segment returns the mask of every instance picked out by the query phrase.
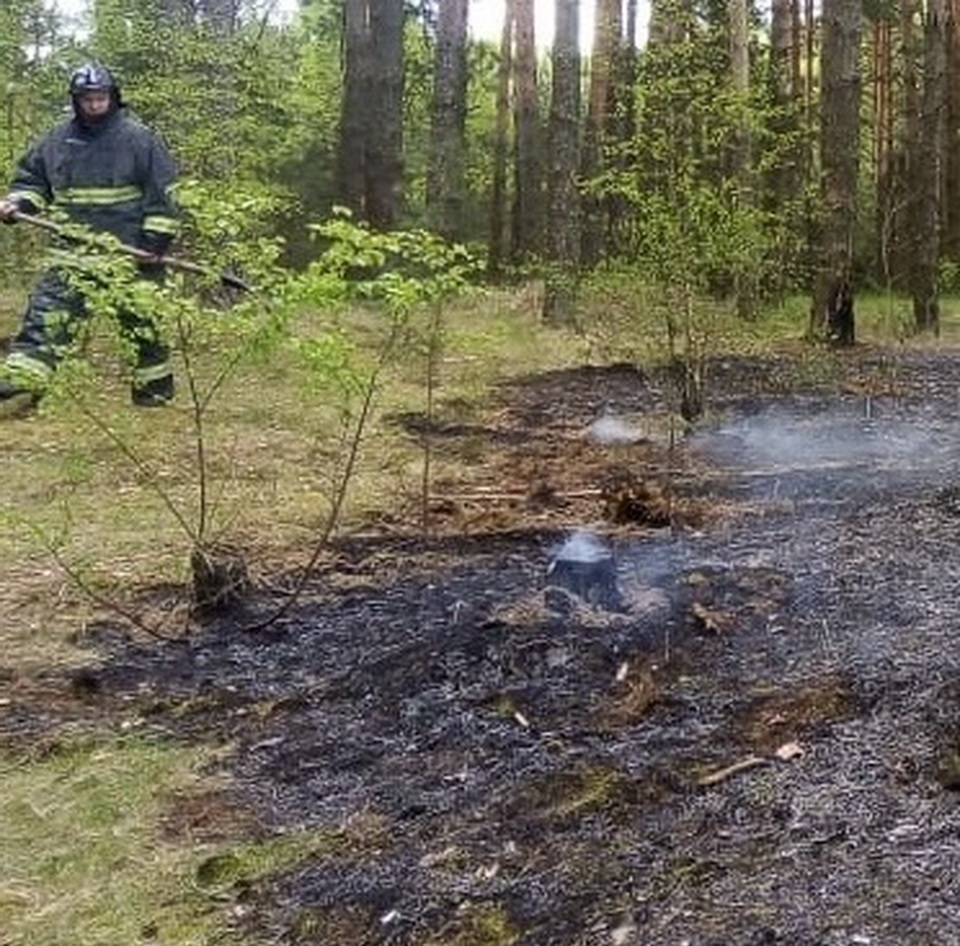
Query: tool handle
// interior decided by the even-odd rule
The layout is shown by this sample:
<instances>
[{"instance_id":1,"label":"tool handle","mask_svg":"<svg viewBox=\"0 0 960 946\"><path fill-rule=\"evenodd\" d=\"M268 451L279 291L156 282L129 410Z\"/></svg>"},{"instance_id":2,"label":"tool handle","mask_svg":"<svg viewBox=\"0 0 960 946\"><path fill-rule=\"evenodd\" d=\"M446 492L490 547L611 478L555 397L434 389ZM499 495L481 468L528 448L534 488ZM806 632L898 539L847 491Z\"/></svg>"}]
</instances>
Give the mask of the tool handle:
<instances>
[{"instance_id":1,"label":"tool handle","mask_svg":"<svg viewBox=\"0 0 960 946\"><path fill-rule=\"evenodd\" d=\"M173 256L159 256L137 247L122 243L117 247L122 252L144 262L154 262L179 270L209 277L215 275L212 270L188 260ZM41 217L20 211L13 211L12 218L17 221L27 223L31 225L82 243L93 241L71 234L67 234L59 224ZM223 284L251 293L255 291L251 285L233 274L223 273L216 274Z\"/></svg>"}]
</instances>

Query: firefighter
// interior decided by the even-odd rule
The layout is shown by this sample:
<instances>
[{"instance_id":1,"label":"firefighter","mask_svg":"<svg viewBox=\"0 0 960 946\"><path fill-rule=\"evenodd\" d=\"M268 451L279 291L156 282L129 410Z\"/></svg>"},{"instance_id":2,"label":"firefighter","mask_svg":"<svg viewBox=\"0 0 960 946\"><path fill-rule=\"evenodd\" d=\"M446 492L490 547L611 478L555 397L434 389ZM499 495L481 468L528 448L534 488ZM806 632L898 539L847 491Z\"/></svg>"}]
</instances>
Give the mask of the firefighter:
<instances>
[{"instance_id":1,"label":"firefighter","mask_svg":"<svg viewBox=\"0 0 960 946\"><path fill-rule=\"evenodd\" d=\"M178 214L171 194L177 171L168 150L156 135L127 113L118 83L107 67L92 61L75 70L68 85L74 114L42 137L20 160L10 192L0 200L0 221L14 224L16 211L36 214L53 207L63 211L70 220L107 233L152 255L139 264L141 277L157 280L163 279L162 257L178 230ZM19 331L13 340L0 379L0 413L4 404L34 405L86 311L86 299L56 267L43 273L32 293ZM162 406L174 398L174 381L168 350L147 313L120 312L120 323L134 344L137 356L131 393L134 405Z\"/></svg>"}]
</instances>

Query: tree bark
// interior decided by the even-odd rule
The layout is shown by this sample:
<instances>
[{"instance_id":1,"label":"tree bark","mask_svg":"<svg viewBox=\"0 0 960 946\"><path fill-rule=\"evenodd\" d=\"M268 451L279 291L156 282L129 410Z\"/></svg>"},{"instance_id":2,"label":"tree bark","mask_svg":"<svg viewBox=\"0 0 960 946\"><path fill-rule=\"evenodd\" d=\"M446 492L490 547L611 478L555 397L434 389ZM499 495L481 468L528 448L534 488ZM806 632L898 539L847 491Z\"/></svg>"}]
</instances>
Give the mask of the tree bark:
<instances>
[{"instance_id":1,"label":"tree bark","mask_svg":"<svg viewBox=\"0 0 960 946\"><path fill-rule=\"evenodd\" d=\"M738 205L746 210L753 205L752 143L749 116L750 74L748 9L747 0L728 0L729 24L730 76L731 85L737 100L738 120L732 148L733 177L736 183ZM735 275L734 295L738 314L742 317L754 317L757 301L756 280L749 271L738 270Z\"/></svg>"},{"instance_id":2,"label":"tree bark","mask_svg":"<svg viewBox=\"0 0 960 946\"><path fill-rule=\"evenodd\" d=\"M885 286L892 287L893 277L891 253L895 231L896 209L893 181L894 152L893 63L892 24L889 19L881 18L874 22L872 89L873 93L874 165L874 181L876 214L877 268Z\"/></svg>"},{"instance_id":3,"label":"tree bark","mask_svg":"<svg viewBox=\"0 0 960 946\"><path fill-rule=\"evenodd\" d=\"M507 241L506 236L507 170L509 147L510 85L512 70L512 55L514 24L514 0L506 0L500 48L496 103L495 133L493 155L492 188L490 203L490 230L487 268L490 275L495 276L501 272L505 260Z\"/></svg>"},{"instance_id":4,"label":"tree bark","mask_svg":"<svg viewBox=\"0 0 960 946\"><path fill-rule=\"evenodd\" d=\"M805 77L804 88L805 109L807 121L807 126L811 129L815 128L816 88L816 78L818 71L816 56L816 27L815 0L803 0L804 8L803 16L805 29L804 35L803 72Z\"/></svg>"},{"instance_id":5,"label":"tree bark","mask_svg":"<svg viewBox=\"0 0 960 946\"><path fill-rule=\"evenodd\" d=\"M801 5L801 0L789 0L789 10L791 35L792 39L790 58L792 79L791 84L791 96L794 101L798 101L802 98L803 80L802 63L803 59L802 52L802 45L804 33L803 16Z\"/></svg>"},{"instance_id":6,"label":"tree bark","mask_svg":"<svg viewBox=\"0 0 960 946\"><path fill-rule=\"evenodd\" d=\"M910 268L914 251L912 240L918 226L918 203L915 196L910 190L914 163L918 157L916 142L920 134L922 38L915 27L920 15L919 0L901 0L899 11L900 42L895 44L895 56L901 93L900 112L894 119L897 136L894 157L895 162L891 177L892 202L890 242L892 285L899 290L909 291L911 286Z\"/></svg>"},{"instance_id":7,"label":"tree bark","mask_svg":"<svg viewBox=\"0 0 960 946\"><path fill-rule=\"evenodd\" d=\"M340 201L359 218L363 218L365 211L365 174L367 145L364 107L370 84L370 40L367 24L367 0L345 0L343 16L343 64L344 72L338 156L338 188Z\"/></svg>"},{"instance_id":8,"label":"tree bark","mask_svg":"<svg viewBox=\"0 0 960 946\"><path fill-rule=\"evenodd\" d=\"M541 191L540 158L538 144L538 100L537 93L534 0L514 0L515 22L515 147L516 151L512 254L515 261L520 262L536 254L540 248L540 225Z\"/></svg>"},{"instance_id":9,"label":"tree bark","mask_svg":"<svg viewBox=\"0 0 960 946\"><path fill-rule=\"evenodd\" d=\"M620 46L622 29L620 0L598 0L590 72L590 81L582 158L581 174L587 185L601 173L604 165L604 149L612 111L615 84L614 79ZM596 264L603 254L605 227L603 199L588 191L582 200L582 241L581 248L583 264L589 267Z\"/></svg>"},{"instance_id":10,"label":"tree bark","mask_svg":"<svg viewBox=\"0 0 960 946\"><path fill-rule=\"evenodd\" d=\"M909 268L915 323L919 331L939 332L939 309L937 283L941 228L940 203L942 180L944 109L946 98L946 45L948 10L947 0L928 0L924 21L924 59L916 159L912 163L911 189L916 196L916 229L911 242L914 248L912 264Z\"/></svg>"},{"instance_id":11,"label":"tree bark","mask_svg":"<svg viewBox=\"0 0 960 946\"><path fill-rule=\"evenodd\" d=\"M466 52L468 0L440 0L438 21L432 109L430 169L426 193L428 217L432 228L448 239L457 239L463 236L463 218L466 188L464 162L467 83L467 56Z\"/></svg>"},{"instance_id":12,"label":"tree bark","mask_svg":"<svg viewBox=\"0 0 960 946\"><path fill-rule=\"evenodd\" d=\"M636 99L635 88L638 72L637 26L638 20L638 0L626 0L626 13L624 43L623 82L625 97L623 104L623 126L624 140L631 140L636 131Z\"/></svg>"},{"instance_id":13,"label":"tree bark","mask_svg":"<svg viewBox=\"0 0 960 946\"><path fill-rule=\"evenodd\" d=\"M371 97L367 104L370 119L368 124L369 146L367 153L367 205L366 218L374 227L385 230L397 226L400 220L403 190L403 30L405 13L403 0L369 0L369 28L372 39L371 49L373 60Z\"/></svg>"},{"instance_id":14,"label":"tree bark","mask_svg":"<svg viewBox=\"0 0 960 946\"><path fill-rule=\"evenodd\" d=\"M820 191L822 220L818 250L819 264L813 294L810 323L811 334L844 345L853 344L853 248L856 219L859 157L859 135L861 8L859 0L824 0L822 16L823 35L820 62L822 88L821 103L820 146L822 174Z\"/></svg>"},{"instance_id":15,"label":"tree bark","mask_svg":"<svg viewBox=\"0 0 960 946\"><path fill-rule=\"evenodd\" d=\"M796 7L794 0L773 0L771 14L771 68L774 103L780 109L785 110L792 105L795 91L794 54L797 44L794 14Z\"/></svg>"},{"instance_id":16,"label":"tree bark","mask_svg":"<svg viewBox=\"0 0 960 946\"><path fill-rule=\"evenodd\" d=\"M943 250L946 257L960 264L960 149L956 146L960 141L960 0L949 0L947 67L948 89L947 126L944 133L944 143L946 148L944 194L944 223Z\"/></svg>"},{"instance_id":17,"label":"tree bark","mask_svg":"<svg viewBox=\"0 0 960 946\"><path fill-rule=\"evenodd\" d=\"M344 7L344 91L342 105L339 150L339 198L362 219L379 229L391 229L399 220L402 194L403 60L403 33L404 9L402 0L346 0Z\"/></svg>"},{"instance_id":18,"label":"tree bark","mask_svg":"<svg viewBox=\"0 0 960 946\"><path fill-rule=\"evenodd\" d=\"M750 91L748 9L747 0L729 0L728 6L729 20L729 40L731 80L734 91L739 95L744 96Z\"/></svg>"},{"instance_id":19,"label":"tree bark","mask_svg":"<svg viewBox=\"0 0 960 946\"><path fill-rule=\"evenodd\" d=\"M552 87L549 126L549 201L546 245L549 264L544 293L543 316L547 323L557 325L573 325L580 246L580 221L578 207L579 196L576 179L579 163L580 107L579 0L555 0L555 36L552 54Z\"/></svg>"}]
</instances>

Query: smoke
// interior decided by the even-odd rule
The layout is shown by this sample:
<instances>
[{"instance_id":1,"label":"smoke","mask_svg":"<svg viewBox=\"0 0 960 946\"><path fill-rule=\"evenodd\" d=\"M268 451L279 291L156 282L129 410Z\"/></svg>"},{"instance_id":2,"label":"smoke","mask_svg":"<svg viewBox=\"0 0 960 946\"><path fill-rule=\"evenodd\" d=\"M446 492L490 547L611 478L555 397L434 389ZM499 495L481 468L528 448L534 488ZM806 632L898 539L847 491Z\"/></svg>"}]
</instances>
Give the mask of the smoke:
<instances>
[{"instance_id":1,"label":"smoke","mask_svg":"<svg viewBox=\"0 0 960 946\"><path fill-rule=\"evenodd\" d=\"M692 435L690 445L721 464L719 487L760 500L792 503L795 510L810 512L877 501L893 493L900 498L960 473L960 417L936 405L863 399L797 400L748 413L730 415L716 429ZM782 557L793 555L794 532L785 533L785 541L758 561L752 537L742 549L728 537L721 552L699 533L657 534L614 550L603 537L581 528L549 551L548 584L561 586L586 601L614 610L650 615L665 607L678 574L693 568L714 568L723 573L734 561L747 568L780 567ZM639 436L637 428L606 411L587 430L587 435L600 442L621 443Z\"/></svg>"},{"instance_id":2,"label":"smoke","mask_svg":"<svg viewBox=\"0 0 960 946\"><path fill-rule=\"evenodd\" d=\"M801 407L794 411L779 406L760 413L734 419L715 432L699 435L695 439L698 447L738 467L760 470L801 472L833 467L870 465L890 471L912 471L921 466L942 466L945 458L952 457L955 464L960 425L888 414L884 416L868 401L857 410L848 405L814 413Z\"/></svg>"},{"instance_id":3,"label":"smoke","mask_svg":"<svg viewBox=\"0 0 960 946\"><path fill-rule=\"evenodd\" d=\"M596 563L613 557L612 549L593 533L585 530L577 530L566 539L563 544L552 552L553 566L558 562L572 562L584 564Z\"/></svg>"},{"instance_id":4,"label":"smoke","mask_svg":"<svg viewBox=\"0 0 960 946\"><path fill-rule=\"evenodd\" d=\"M610 413L604 413L586 428L586 437L593 442L606 445L621 444L633 444L643 441L645 437L639 429L622 418Z\"/></svg>"},{"instance_id":5,"label":"smoke","mask_svg":"<svg viewBox=\"0 0 960 946\"><path fill-rule=\"evenodd\" d=\"M556 552L547 570L550 583L562 587L586 603L614 611L623 610L623 599L617 584L617 567L612 549L591 532L580 530L571 535Z\"/></svg>"}]
</instances>

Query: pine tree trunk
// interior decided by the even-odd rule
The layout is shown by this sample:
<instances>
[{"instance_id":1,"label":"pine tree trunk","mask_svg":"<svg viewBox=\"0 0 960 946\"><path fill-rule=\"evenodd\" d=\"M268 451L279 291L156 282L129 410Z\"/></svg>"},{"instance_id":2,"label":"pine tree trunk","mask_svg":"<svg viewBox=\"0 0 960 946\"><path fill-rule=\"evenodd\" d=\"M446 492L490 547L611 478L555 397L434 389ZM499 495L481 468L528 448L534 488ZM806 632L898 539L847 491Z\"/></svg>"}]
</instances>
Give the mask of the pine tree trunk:
<instances>
[{"instance_id":1,"label":"pine tree trunk","mask_svg":"<svg viewBox=\"0 0 960 946\"><path fill-rule=\"evenodd\" d=\"M637 10L637 0L625 0L626 20L619 25L615 46L605 135L608 145L603 163L612 171L626 171L629 166L630 143L636 134L636 85L638 61L635 39ZM615 194L604 198L606 225L604 239L606 253L616 255L631 251L630 233L631 212L630 203L623 195Z\"/></svg>"},{"instance_id":2,"label":"pine tree trunk","mask_svg":"<svg viewBox=\"0 0 960 946\"><path fill-rule=\"evenodd\" d=\"M365 216L366 123L365 118L365 106L369 92L370 40L367 24L367 0L345 0L343 16L344 74L339 135L338 174L339 201L361 219Z\"/></svg>"},{"instance_id":3,"label":"pine tree trunk","mask_svg":"<svg viewBox=\"0 0 960 946\"><path fill-rule=\"evenodd\" d=\"M791 41L790 60L791 64L790 69L792 77L791 84L792 99L798 103L802 96L803 83L802 60L802 45L804 33L801 5L801 0L789 0Z\"/></svg>"},{"instance_id":4,"label":"pine tree trunk","mask_svg":"<svg viewBox=\"0 0 960 946\"><path fill-rule=\"evenodd\" d=\"M943 121L946 96L946 44L948 9L946 0L929 0L925 13L923 78L916 159L913 163L912 189L916 196L916 230L913 241L914 253L910 269L914 316L917 330L939 332L939 310L937 280L940 246L940 201L942 181Z\"/></svg>"},{"instance_id":5,"label":"pine tree trunk","mask_svg":"<svg viewBox=\"0 0 960 946\"><path fill-rule=\"evenodd\" d=\"M576 178L579 164L580 100L579 0L556 0L556 25L552 59L552 85L549 126L549 198L546 234L547 255L549 260L544 296L543 317L547 323L557 325L573 325L580 246L580 224Z\"/></svg>"},{"instance_id":6,"label":"pine tree trunk","mask_svg":"<svg viewBox=\"0 0 960 946\"><path fill-rule=\"evenodd\" d=\"M466 51L468 0L440 0L438 22L431 125L431 154L426 196L428 215L431 227L446 238L455 239L462 237L464 225L465 181L464 159L467 82L467 58Z\"/></svg>"},{"instance_id":7,"label":"pine tree trunk","mask_svg":"<svg viewBox=\"0 0 960 946\"><path fill-rule=\"evenodd\" d=\"M773 0L771 15L771 66L774 104L781 110L787 110L793 103L795 90L794 81L794 54L797 44L797 36L794 30L794 13L796 6L792 0Z\"/></svg>"},{"instance_id":8,"label":"pine tree trunk","mask_svg":"<svg viewBox=\"0 0 960 946\"><path fill-rule=\"evenodd\" d=\"M943 251L945 256L956 263L960 263L960 149L952 145L960 141L960 0L949 0L948 43L947 53L948 103L944 139L946 150L945 162Z\"/></svg>"},{"instance_id":9,"label":"pine tree trunk","mask_svg":"<svg viewBox=\"0 0 960 946\"><path fill-rule=\"evenodd\" d=\"M632 139L636 131L636 99L635 88L638 72L637 24L638 20L638 0L626 0L626 14L624 44L623 85L624 94L623 111L623 138L627 141Z\"/></svg>"},{"instance_id":10,"label":"pine tree trunk","mask_svg":"<svg viewBox=\"0 0 960 946\"><path fill-rule=\"evenodd\" d=\"M884 285L891 287L893 278L891 252L895 229L896 206L893 185L894 139L893 108L893 69L892 24L888 19L881 18L874 22L873 61L873 87L874 173L876 217L877 268Z\"/></svg>"},{"instance_id":11,"label":"pine tree trunk","mask_svg":"<svg viewBox=\"0 0 960 946\"><path fill-rule=\"evenodd\" d=\"M732 88L738 100L738 124L732 145L732 171L736 183L738 205L745 210L752 206L754 199L752 173L752 146L749 115L750 73L748 16L747 0L730 0L728 5L729 19L730 76ZM755 314L757 302L756 280L750 270L736 272L734 290L737 312L741 317L750 318Z\"/></svg>"},{"instance_id":12,"label":"pine tree trunk","mask_svg":"<svg viewBox=\"0 0 960 946\"><path fill-rule=\"evenodd\" d=\"M805 25L803 63L805 109L808 128L814 129L816 120L816 94L817 76L819 71L816 59L816 42L817 30L816 25L815 0L803 0L804 6L804 12L803 16Z\"/></svg>"},{"instance_id":13,"label":"pine tree trunk","mask_svg":"<svg viewBox=\"0 0 960 946\"><path fill-rule=\"evenodd\" d=\"M821 203L822 221L818 252L819 261L811 311L810 328L812 337L825 337L840 345L853 344L853 247L857 206L860 82L859 54L861 38L861 8L859 0L824 0L822 52L820 59L822 86L820 140L821 164Z\"/></svg>"},{"instance_id":14,"label":"pine tree trunk","mask_svg":"<svg viewBox=\"0 0 960 946\"><path fill-rule=\"evenodd\" d=\"M509 149L510 85L512 70L512 54L514 27L514 0L506 0L500 47L500 60L498 72L494 147L493 153L492 188L490 203L490 230L487 268L490 275L495 276L501 272L505 259L507 242L506 237L507 169Z\"/></svg>"},{"instance_id":15,"label":"pine tree trunk","mask_svg":"<svg viewBox=\"0 0 960 946\"><path fill-rule=\"evenodd\" d=\"M738 96L746 96L750 88L748 15L747 0L728 0L730 69L732 87ZM744 127L740 129L742 135L747 129Z\"/></svg>"},{"instance_id":16,"label":"pine tree trunk","mask_svg":"<svg viewBox=\"0 0 960 946\"><path fill-rule=\"evenodd\" d=\"M362 219L383 230L397 225L402 197L403 52L404 0L344 0L344 90L342 102L339 150L339 199Z\"/></svg>"},{"instance_id":17,"label":"pine tree trunk","mask_svg":"<svg viewBox=\"0 0 960 946\"><path fill-rule=\"evenodd\" d=\"M403 30L405 13L403 0L369 0L369 28L371 39L371 94L366 104L368 146L367 150L366 183L367 200L366 219L376 228L386 230L397 226L400 220L403 191Z\"/></svg>"},{"instance_id":18,"label":"pine tree trunk","mask_svg":"<svg viewBox=\"0 0 960 946\"><path fill-rule=\"evenodd\" d=\"M900 13L899 71L902 90L902 112L898 126L897 160L894 201L894 222L892 236L893 282L897 289L910 291L912 283L910 270L915 252L914 240L919 224L917 195L910 190L914 175L914 164L919 158L917 143L920 134L921 84L920 64L922 56L922 43L915 26L920 10L919 0L901 0Z\"/></svg>"},{"instance_id":19,"label":"pine tree trunk","mask_svg":"<svg viewBox=\"0 0 960 946\"><path fill-rule=\"evenodd\" d=\"M534 0L514 0L515 20L515 145L516 151L512 254L515 261L519 262L536 254L540 248L540 210L542 201L540 189L540 158L538 146L538 101L537 97Z\"/></svg>"}]
</instances>

